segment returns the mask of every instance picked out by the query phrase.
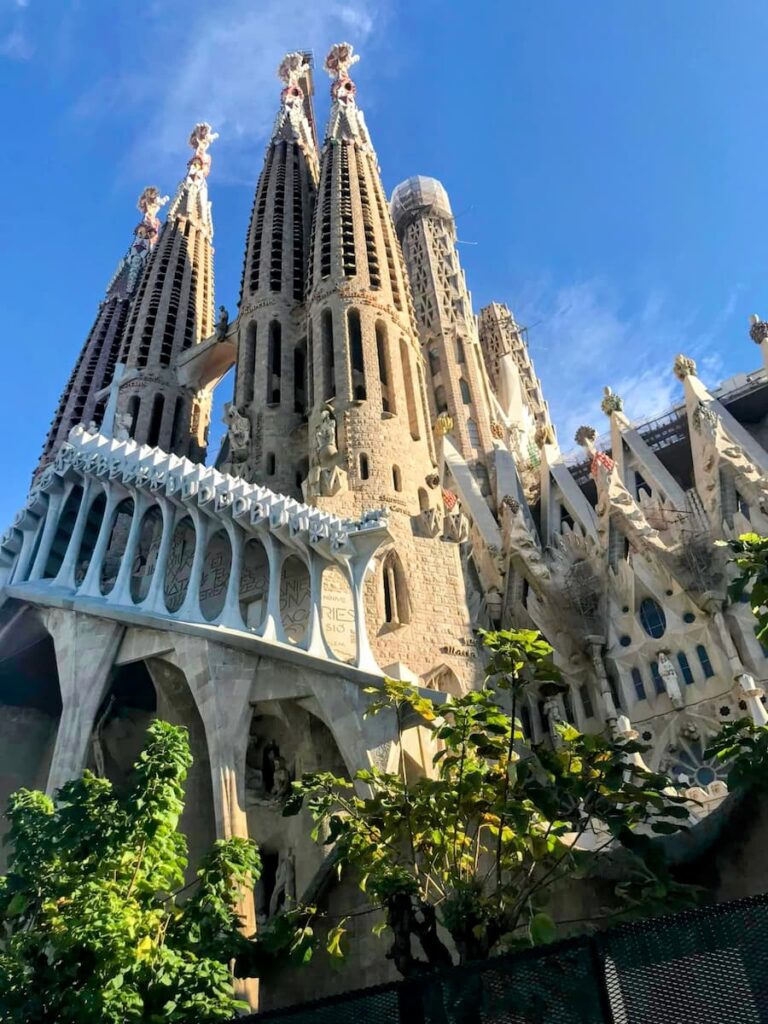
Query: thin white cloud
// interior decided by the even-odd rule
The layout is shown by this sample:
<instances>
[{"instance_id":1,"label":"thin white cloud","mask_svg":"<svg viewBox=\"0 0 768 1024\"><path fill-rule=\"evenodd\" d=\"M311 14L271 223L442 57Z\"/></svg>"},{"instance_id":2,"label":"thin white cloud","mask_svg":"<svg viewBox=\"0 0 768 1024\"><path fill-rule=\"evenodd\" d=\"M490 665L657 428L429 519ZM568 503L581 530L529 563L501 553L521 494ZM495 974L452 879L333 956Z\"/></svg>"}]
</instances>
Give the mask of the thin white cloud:
<instances>
[{"instance_id":1,"label":"thin white cloud","mask_svg":"<svg viewBox=\"0 0 768 1024\"><path fill-rule=\"evenodd\" d=\"M129 75L112 77L80 97L72 111L76 117L110 116L117 109L150 111L126 158L132 172L147 165L147 139L151 139L152 173L181 174L186 158L186 142L191 126L200 119L209 121L222 137L212 151L216 181L253 181L260 164L258 145L269 131L278 106L280 85L274 74L282 56L291 50L314 48L316 60L316 87L323 91L326 80L321 67L327 47L347 36L358 48L363 47L382 17L387 0L324 0L302 7L300 20L286 15L284 0L224 0L216 5L190 3L187 34L164 52L162 62L156 62L154 53L147 53L145 65L134 65Z\"/></svg>"},{"instance_id":2,"label":"thin white cloud","mask_svg":"<svg viewBox=\"0 0 768 1024\"><path fill-rule=\"evenodd\" d=\"M712 347L722 327L734 311L739 289L731 290L720 313L702 328L694 314L681 315L660 292L649 294L640 307L626 311L616 294L602 281L592 280L554 290L542 281L527 288L527 298L516 309L520 322L531 324L529 347L565 453L573 448L574 433L581 424L593 425L601 435L608 425L600 405L605 384L624 399L624 411L631 421L653 418L681 400L681 388L671 369L675 355L681 351L697 360L701 377L711 387L722 378L722 358Z\"/></svg>"},{"instance_id":3,"label":"thin white cloud","mask_svg":"<svg viewBox=\"0 0 768 1024\"><path fill-rule=\"evenodd\" d=\"M4 57L11 60L24 61L31 59L34 54L34 47L23 29L19 27L12 30L4 36L0 38L0 57Z\"/></svg>"}]
</instances>

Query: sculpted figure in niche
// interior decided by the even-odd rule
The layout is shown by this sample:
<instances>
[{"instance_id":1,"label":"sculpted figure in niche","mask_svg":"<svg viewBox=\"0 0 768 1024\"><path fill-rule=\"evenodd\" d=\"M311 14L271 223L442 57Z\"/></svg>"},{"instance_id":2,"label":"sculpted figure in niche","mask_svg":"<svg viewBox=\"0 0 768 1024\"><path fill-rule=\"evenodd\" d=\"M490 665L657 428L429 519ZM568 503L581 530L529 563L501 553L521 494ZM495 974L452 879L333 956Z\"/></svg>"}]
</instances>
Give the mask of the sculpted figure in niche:
<instances>
[{"instance_id":1,"label":"sculpted figure in niche","mask_svg":"<svg viewBox=\"0 0 768 1024\"><path fill-rule=\"evenodd\" d=\"M683 698L676 671L669 658L664 652L660 652L658 656L658 670L664 684L667 693L672 703L673 707L678 708L682 707L684 703Z\"/></svg>"},{"instance_id":2,"label":"sculpted figure in niche","mask_svg":"<svg viewBox=\"0 0 768 1024\"><path fill-rule=\"evenodd\" d=\"M126 441L130 439L130 434L133 422L133 417L131 413L127 412L115 413L114 422L113 435L115 440L120 441Z\"/></svg>"},{"instance_id":3,"label":"sculpted figure in niche","mask_svg":"<svg viewBox=\"0 0 768 1024\"><path fill-rule=\"evenodd\" d=\"M281 853L276 873L274 886L269 903L269 916L273 917L282 909L290 909L296 898L295 875L295 864L292 850L289 849Z\"/></svg>"},{"instance_id":4,"label":"sculpted figure in niche","mask_svg":"<svg viewBox=\"0 0 768 1024\"><path fill-rule=\"evenodd\" d=\"M336 494L346 486L346 473L337 463L339 454L337 442L337 427L332 405L326 404L321 410L314 428L314 442L312 448L309 473L306 483L307 496L330 496Z\"/></svg>"},{"instance_id":5,"label":"sculpted figure in niche","mask_svg":"<svg viewBox=\"0 0 768 1024\"><path fill-rule=\"evenodd\" d=\"M332 414L332 410L328 405L321 410L319 423L315 435L315 448L319 464L326 468L338 454L336 434L336 422Z\"/></svg>"},{"instance_id":6,"label":"sculpted figure in niche","mask_svg":"<svg viewBox=\"0 0 768 1024\"><path fill-rule=\"evenodd\" d=\"M240 413L234 403L230 402L225 404L222 420L228 427L229 454L227 462L222 466L223 470L237 476L243 475L242 470L249 457L251 434L251 428L249 419Z\"/></svg>"},{"instance_id":7,"label":"sculpted figure in niche","mask_svg":"<svg viewBox=\"0 0 768 1024\"><path fill-rule=\"evenodd\" d=\"M290 792L292 778L285 759L281 757L279 747L274 741L270 740L264 747L259 758L257 753L258 764L246 764L246 804L252 806L277 807L286 800Z\"/></svg>"}]
</instances>

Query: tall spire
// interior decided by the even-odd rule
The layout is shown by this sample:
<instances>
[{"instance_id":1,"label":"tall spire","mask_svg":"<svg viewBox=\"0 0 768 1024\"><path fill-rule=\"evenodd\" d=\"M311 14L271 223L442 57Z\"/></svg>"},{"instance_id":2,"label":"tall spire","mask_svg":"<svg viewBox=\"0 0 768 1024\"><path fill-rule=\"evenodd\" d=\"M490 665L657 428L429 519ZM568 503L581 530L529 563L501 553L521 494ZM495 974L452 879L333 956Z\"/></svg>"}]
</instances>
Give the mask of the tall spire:
<instances>
[{"instance_id":1,"label":"tall spire","mask_svg":"<svg viewBox=\"0 0 768 1024\"><path fill-rule=\"evenodd\" d=\"M105 297L100 303L96 318L84 344L58 405L36 473L52 461L60 444L66 440L71 429L78 424L100 423L104 410L105 400L101 392L110 384L123 339L131 304L143 277L149 257L157 241L160 227L157 212L168 200L168 196L161 196L157 187L149 186L140 195L136 206L143 215L133 231L133 241L120 261L107 287Z\"/></svg>"},{"instance_id":2,"label":"tall spire","mask_svg":"<svg viewBox=\"0 0 768 1024\"><path fill-rule=\"evenodd\" d=\"M169 206L167 220L149 261L132 310L120 357L127 367L121 381L117 407L120 414L131 418L131 436L138 441L199 460L204 459L211 398L209 389L196 393L178 383L174 365L182 353L214 333L213 261L211 204L208 198L207 180L212 162L208 149L218 136L207 122L199 122L193 128L188 141L193 151L185 173ZM150 201L148 214L153 215Z\"/></svg>"},{"instance_id":3,"label":"tall spire","mask_svg":"<svg viewBox=\"0 0 768 1024\"><path fill-rule=\"evenodd\" d=\"M445 670L467 681L475 666L445 653L462 647L469 625L458 544L445 543L442 493L438 474L420 350L405 267L374 152L349 71L357 59L348 43L333 45L324 65L332 80L332 103L322 154L317 206L313 227L311 277L308 305L312 410L309 417L309 470L303 487L307 499L335 514L352 515L386 504L391 509L388 526L396 547L373 566L365 584L372 647L382 669L407 660L411 678ZM440 590L441 614L445 630L441 647L435 636L431 614L437 585Z\"/></svg>"},{"instance_id":4,"label":"tall spire","mask_svg":"<svg viewBox=\"0 0 768 1024\"><path fill-rule=\"evenodd\" d=\"M283 84L278 112L257 186L247 238L238 324L238 347L234 410L229 411L229 445L222 451L221 466L232 472L286 494L299 498L306 471L306 416L309 402L305 302L312 222L318 170L311 102L312 86L310 57L303 53L290 53L282 60L277 73ZM247 453L241 439L245 422L249 436ZM237 422L239 441L235 442L232 426Z\"/></svg>"},{"instance_id":5,"label":"tall spire","mask_svg":"<svg viewBox=\"0 0 768 1024\"><path fill-rule=\"evenodd\" d=\"M437 179L417 176L407 179L395 188L392 195L391 210L409 272L420 339L428 359L428 382L433 418L447 414L454 424L449 439L465 460L476 470L482 491L487 489L488 469L492 462L494 445L500 426L492 422L490 392L485 365L479 345L476 323L457 248L456 224L446 190Z\"/></svg>"}]
</instances>

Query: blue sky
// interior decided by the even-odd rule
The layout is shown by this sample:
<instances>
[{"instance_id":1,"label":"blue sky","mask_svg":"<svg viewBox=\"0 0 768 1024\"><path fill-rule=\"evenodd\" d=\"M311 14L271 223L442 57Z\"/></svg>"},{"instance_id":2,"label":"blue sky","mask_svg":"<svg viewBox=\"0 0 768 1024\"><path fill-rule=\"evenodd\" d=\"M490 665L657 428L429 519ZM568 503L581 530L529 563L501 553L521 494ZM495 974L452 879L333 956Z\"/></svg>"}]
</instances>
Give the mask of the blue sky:
<instances>
[{"instance_id":1,"label":"blue sky","mask_svg":"<svg viewBox=\"0 0 768 1024\"><path fill-rule=\"evenodd\" d=\"M746 336L749 313L768 313L768 254L763 227L768 163L764 55L768 41L768 5L762 0L549 0L536 1L326 0L289 4L279 0L165 0L0 0L0 81L4 126L0 162L0 308L3 324L5 385L0 420L5 452L0 518L6 525L24 498L51 416L114 265L131 238L137 195L147 183L171 192L184 171L188 130L197 119L208 119L222 135L214 148L210 188L214 206L217 298L235 312L248 210L280 88L273 71L285 50L314 49L320 65L329 44L346 37L362 52L354 73L388 189L416 172L441 178L457 213L461 255L476 308L491 300L506 301L530 331L530 346L566 450L579 423L606 425L598 406L604 383L623 395L629 418L655 413L678 399L670 362L679 350L697 357L703 377L712 382L759 365L758 351ZM327 79L318 75L317 108L321 125L328 110Z\"/></svg>"}]
</instances>

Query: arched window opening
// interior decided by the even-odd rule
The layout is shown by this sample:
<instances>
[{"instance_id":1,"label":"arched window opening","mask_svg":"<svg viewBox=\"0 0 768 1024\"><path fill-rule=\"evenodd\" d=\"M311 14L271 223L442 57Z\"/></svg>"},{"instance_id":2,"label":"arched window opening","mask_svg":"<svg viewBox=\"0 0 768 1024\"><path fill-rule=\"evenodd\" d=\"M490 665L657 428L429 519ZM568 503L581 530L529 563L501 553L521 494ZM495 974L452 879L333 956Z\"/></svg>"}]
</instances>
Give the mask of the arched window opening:
<instances>
[{"instance_id":1,"label":"arched window opening","mask_svg":"<svg viewBox=\"0 0 768 1024\"><path fill-rule=\"evenodd\" d=\"M268 344L267 387L267 405L278 405L281 400L281 364L282 360L281 351L281 324L277 321L271 321L269 325Z\"/></svg>"},{"instance_id":2,"label":"arched window opening","mask_svg":"<svg viewBox=\"0 0 768 1024\"><path fill-rule=\"evenodd\" d=\"M113 588L121 566L124 552L135 509L132 498L125 498L118 506L113 514L108 544L102 561L100 577L100 590L103 595L109 594Z\"/></svg>"},{"instance_id":3,"label":"arched window opening","mask_svg":"<svg viewBox=\"0 0 768 1024\"><path fill-rule=\"evenodd\" d=\"M312 324L310 320L307 330L307 374L306 372L307 384L308 408L311 409L314 405L314 362L313 339Z\"/></svg>"},{"instance_id":4,"label":"arched window opening","mask_svg":"<svg viewBox=\"0 0 768 1024\"><path fill-rule=\"evenodd\" d=\"M178 396L175 403L172 424L172 429L170 443L170 447L172 451L176 451L179 446L183 444L182 431L182 419L184 408L184 400L183 396ZM185 450L184 449L176 454L183 454Z\"/></svg>"},{"instance_id":5,"label":"arched window opening","mask_svg":"<svg viewBox=\"0 0 768 1024\"><path fill-rule=\"evenodd\" d=\"M434 346L430 346L427 351L430 371L431 376L436 376L441 370L439 353Z\"/></svg>"},{"instance_id":6,"label":"arched window opening","mask_svg":"<svg viewBox=\"0 0 768 1024\"><path fill-rule=\"evenodd\" d=\"M694 683L694 678L687 656L684 652L678 652L677 657L678 663L684 680L686 684L690 685Z\"/></svg>"},{"instance_id":7,"label":"arched window opening","mask_svg":"<svg viewBox=\"0 0 768 1024\"><path fill-rule=\"evenodd\" d=\"M644 683L640 669L634 666L631 671L631 675L637 701L646 699L646 693Z\"/></svg>"},{"instance_id":8,"label":"arched window opening","mask_svg":"<svg viewBox=\"0 0 768 1024\"><path fill-rule=\"evenodd\" d=\"M467 429L470 445L474 450L478 450L480 447L480 440L477 425L474 419L470 417L467 421Z\"/></svg>"},{"instance_id":9,"label":"arched window opening","mask_svg":"<svg viewBox=\"0 0 768 1024\"><path fill-rule=\"evenodd\" d=\"M335 368L335 360L332 311L325 309L321 316L321 335L323 358L323 383L325 394L325 402L336 396Z\"/></svg>"},{"instance_id":10,"label":"arched window opening","mask_svg":"<svg viewBox=\"0 0 768 1024\"><path fill-rule=\"evenodd\" d=\"M375 327L378 366L382 403L382 411L386 413L394 413L393 393L390 386L391 376L391 371L389 363L389 354L386 327L381 321L377 321Z\"/></svg>"},{"instance_id":11,"label":"arched window opening","mask_svg":"<svg viewBox=\"0 0 768 1024\"><path fill-rule=\"evenodd\" d=\"M662 678L659 671L658 662L654 660L650 663L651 672L654 684L654 688L657 695L665 693L666 689Z\"/></svg>"},{"instance_id":12,"label":"arched window opening","mask_svg":"<svg viewBox=\"0 0 768 1024\"><path fill-rule=\"evenodd\" d=\"M622 705L621 697L617 681L614 675L610 671L607 675L607 679L614 704L617 709L621 709Z\"/></svg>"},{"instance_id":13,"label":"arched window opening","mask_svg":"<svg viewBox=\"0 0 768 1024\"><path fill-rule=\"evenodd\" d=\"M436 387L435 392L435 401L438 414L448 412L448 405L445 388L442 384Z\"/></svg>"},{"instance_id":14,"label":"arched window opening","mask_svg":"<svg viewBox=\"0 0 768 1024\"><path fill-rule=\"evenodd\" d=\"M471 398L470 389L467 381L464 377L460 377L459 380L460 391L463 403L467 405L471 404Z\"/></svg>"},{"instance_id":15,"label":"arched window opening","mask_svg":"<svg viewBox=\"0 0 768 1024\"><path fill-rule=\"evenodd\" d=\"M269 476L273 476L276 471L276 457L275 453L269 452L266 455L266 474Z\"/></svg>"},{"instance_id":16,"label":"arched window opening","mask_svg":"<svg viewBox=\"0 0 768 1024\"><path fill-rule=\"evenodd\" d=\"M465 361L463 340L457 336L456 341L456 356L458 364L463 364Z\"/></svg>"},{"instance_id":17,"label":"arched window opening","mask_svg":"<svg viewBox=\"0 0 768 1024\"><path fill-rule=\"evenodd\" d=\"M413 383L409 350L405 340L400 338L400 350L410 432L413 440L420 440L420 434L416 402L416 395Z\"/></svg>"},{"instance_id":18,"label":"arched window opening","mask_svg":"<svg viewBox=\"0 0 768 1024\"><path fill-rule=\"evenodd\" d=\"M294 412L305 416L307 409L307 343L305 338L294 350Z\"/></svg>"},{"instance_id":19,"label":"arched window opening","mask_svg":"<svg viewBox=\"0 0 768 1024\"><path fill-rule=\"evenodd\" d=\"M399 559L396 553L392 551L386 557L383 564L383 585L385 622L389 625L401 625L410 622L409 603L404 573Z\"/></svg>"},{"instance_id":20,"label":"arched window opening","mask_svg":"<svg viewBox=\"0 0 768 1024\"><path fill-rule=\"evenodd\" d=\"M127 411L131 418L129 433L131 438L135 437L139 414L141 401L139 395L134 395L128 400Z\"/></svg>"},{"instance_id":21,"label":"arched window opening","mask_svg":"<svg viewBox=\"0 0 768 1024\"><path fill-rule=\"evenodd\" d=\"M648 635L655 639L661 638L664 634L666 630L666 618L663 610L653 598L647 597L641 601L639 613L642 626Z\"/></svg>"},{"instance_id":22,"label":"arched window opening","mask_svg":"<svg viewBox=\"0 0 768 1024\"><path fill-rule=\"evenodd\" d=\"M257 343L257 323L251 323L248 327L245 339L245 348L242 359L238 364L237 392L241 395L241 404L248 405L253 401L254 396Z\"/></svg>"},{"instance_id":23,"label":"arched window opening","mask_svg":"<svg viewBox=\"0 0 768 1024\"><path fill-rule=\"evenodd\" d=\"M706 647L703 645L698 645L696 649L697 655L703 671L705 678L712 678L715 674Z\"/></svg>"},{"instance_id":24,"label":"arched window opening","mask_svg":"<svg viewBox=\"0 0 768 1024\"><path fill-rule=\"evenodd\" d=\"M151 411L151 415L149 429L147 437L147 444L151 447L156 447L159 443L164 407L164 397L161 393L157 393L154 397Z\"/></svg>"},{"instance_id":25,"label":"arched window opening","mask_svg":"<svg viewBox=\"0 0 768 1024\"><path fill-rule=\"evenodd\" d=\"M652 490L650 486L644 478L639 472L635 472L635 483L636 497L639 501L641 493L645 493L648 497L652 495Z\"/></svg>"},{"instance_id":26,"label":"arched window opening","mask_svg":"<svg viewBox=\"0 0 768 1024\"><path fill-rule=\"evenodd\" d=\"M587 719L594 717L594 709L589 690L586 684L582 684L579 689L579 695L582 707L583 716Z\"/></svg>"},{"instance_id":27,"label":"arched window opening","mask_svg":"<svg viewBox=\"0 0 768 1024\"><path fill-rule=\"evenodd\" d=\"M359 457L359 473L361 481L369 479L369 463L367 455L362 452Z\"/></svg>"},{"instance_id":28,"label":"arched window opening","mask_svg":"<svg viewBox=\"0 0 768 1024\"><path fill-rule=\"evenodd\" d=\"M402 490L402 481L400 468L395 464L392 468L393 484L394 490L398 492Z\"/></svg>"},{"instance_id":29,"label":"arched window opening","mask_svg":"<svg viewBox=\"0 0 768 1024\"><path fill-rule=\"evenodd\" d=\"M361 322L359 311L355 309L349 309L347 316L351 364L352 382L352 395L355 400L364 401L366 397L365 374Z\"/></svg>"},{"instance_id":30,"label":"arched window opening","mask_svg":"<svg viewBox=\"0 0 768 1024\"><path fill-rule=\"evenodd\" d=\"M418 489L419 508L422 513L430 509L430 505L428 490L422 487Z\"/></svg>"},{"instance_id":31,"label":"arched window opening","mask_svg":"<svg viewBox=\"0 0 768 1024\"><path fill-rule=\"evenodd\" d=\"M79 485L74 485L59 515L55 533L43 575L45 579L55 578L59 571L66 554L72 533L79 511L83 493L83 488Z\"/></svg>"}]
</instances>

